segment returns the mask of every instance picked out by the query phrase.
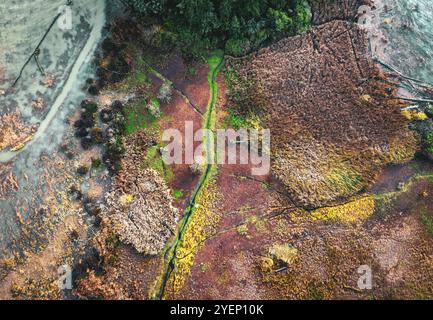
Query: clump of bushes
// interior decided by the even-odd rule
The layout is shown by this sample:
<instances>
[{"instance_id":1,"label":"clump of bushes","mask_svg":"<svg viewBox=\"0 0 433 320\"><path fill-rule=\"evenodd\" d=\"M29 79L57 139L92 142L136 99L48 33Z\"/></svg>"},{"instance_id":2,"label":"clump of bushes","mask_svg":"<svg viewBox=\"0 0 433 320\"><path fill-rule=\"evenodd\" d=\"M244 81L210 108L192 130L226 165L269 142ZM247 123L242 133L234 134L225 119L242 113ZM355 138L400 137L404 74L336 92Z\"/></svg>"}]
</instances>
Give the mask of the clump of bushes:
<instances>
[{"instance_id":1,"label":"clump of bushes","mask_svg":"<svg viewBox=\"0 0 433 320\"><path fill-rule=\"evenodd\" d=\"M429 159L433 160L433 124L429 123L428 129L425 129L425 132L422 134L421 139L421 143L422 149L425 154Z\"/></svg>"},{"instance_id":2,"label":"clump of bushes","mask_svg":"<svg viewBox=\"0 0 433 320\"><path fill-rule=\"evenodd\" d=\"M120 171L121 167L120 161L125 150L121 136L116 138L108 141L106 148L106 150L103 156L103 160L107 167L110 172L115 173L119 171Z\"/></svg>"},{"instance_id":3,"label":"clump of bushes","mask_svg":"<svg viewBox=\"0 0 433 320\"><path fill-rule=\"evenodd\" d=\"M96 126L96 122L98 110L98 106L94 101L88 100L83 100L81 104L82 110L81 116L79 120L75 122L74 126L76 127L75 136L80 139L82 148L86 150L91 148L96 145L105 144L105 151L102 160L98 159L92 159L92 167L97 168L104 162L110 172L117 172L120 168L120 162L124 149L122 137L126 132L126 122L123 104L119 101L115 101L109 109L102 110L99 114L99 120L109 126L105 131L101 128ZM76 173L86 174L89 168L80 167Z\"/></svg>"},{"instance_id":4,"label":"clump of bushes","mask_svg":"<svg viewBox=\"0 0 433 320\"><path fill-rule=\"evenodd\" d=\"M102 159L105 164L110 172L113 173L118 172L121 168L120 162L125 149L123 142L122 137L126 132L126 121L125 112L123 104L119 101L114 101L110 109L104 118L109 126L106 132L107 139L106 140L106 147L105 152Z\"/></svg>"},{"instance_id":5,"label":"clump of bushes","mask_svg":"<svg viewBox=\"0 0 433 320\"><path fill-rule=\"evenodd\" d=\"M102 163L101 159L97 158L92 158L91 160L92 164L92 168L96 168L96 169L101 167Z\"/></svg>"},{"instance_id":6,"label":"clump of bushes","mask_svg":"<svg viewBox=\"0 0 433 320\"><path fill-rule=\"evenodd\" d=\"M102 143L103 138L102 134L101 129L94 127L96 123L96 116L98 108L97 104L93 101L87 100L83 100L81 104L82 111L80 119L73 124L76 128L75 136L81 139L81 144L82 148L86 150L91 148L93 145L97 144Z\"/></svg>"},{"instance_id":7,"label":"clump of bushes","mask_svg":"<svg viewBox=\"0 0 433 320\"><path fill-rule=\"evenodd\" d=\"M98 67L96 71L97 80L90 84L89 93L95 95L99 93L99 89L108 84L116 83L120 82L128 76L132 69L127 60L128 52L128 47L123 44L116 43L114 39L109 37L104 40L101 46L103 50L96 56L96 64Z\"/></svg>"}]
</instances>

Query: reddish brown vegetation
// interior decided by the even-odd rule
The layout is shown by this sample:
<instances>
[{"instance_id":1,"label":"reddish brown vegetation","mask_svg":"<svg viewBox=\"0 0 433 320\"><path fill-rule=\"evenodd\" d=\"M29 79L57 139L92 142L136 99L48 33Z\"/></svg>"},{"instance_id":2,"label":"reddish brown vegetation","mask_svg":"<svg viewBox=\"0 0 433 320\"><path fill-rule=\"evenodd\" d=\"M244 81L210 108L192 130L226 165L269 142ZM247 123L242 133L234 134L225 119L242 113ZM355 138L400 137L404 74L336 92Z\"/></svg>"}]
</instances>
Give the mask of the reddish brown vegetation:
<instances>
[{"instance_id":1,"label":"reddish brown vegetation","mask_svg":"<svg viewBox=\"0 0 433 320\"><path fill-rule=\"evenodd\" d=\"M404 161L411 158L415 150L415 139L407 126L407 121L400 115L401 102L391 99L395 90L394 84L387 82L366 55L367 50L364 32L355 27L351 29L346 22L336 21L312 29L309 34L283 40L243 60L230 61L230 66L234 70L232 100L242 112L260 113L263 120L263 126L271 129L272 139L273 172L286 186L298 204L306 206L319 206L331 201L354 194L370 183L383 166L389 163Z\"/></svg>"}]
</instances>

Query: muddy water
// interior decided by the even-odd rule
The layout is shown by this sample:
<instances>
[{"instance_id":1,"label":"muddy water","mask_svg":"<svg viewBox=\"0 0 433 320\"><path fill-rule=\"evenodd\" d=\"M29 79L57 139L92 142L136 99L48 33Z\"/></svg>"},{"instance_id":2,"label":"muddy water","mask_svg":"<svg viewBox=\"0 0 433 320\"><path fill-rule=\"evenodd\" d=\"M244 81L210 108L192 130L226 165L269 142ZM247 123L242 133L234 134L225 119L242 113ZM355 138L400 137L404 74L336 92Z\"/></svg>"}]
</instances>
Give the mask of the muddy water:
<instances>
[{"instance_id":1,"label":"muddy water","mask_svg":"<svg viewBox=\"0 0 433 320\"><path fill-rule=\"evenodd\" d=\"M429 0L374 0L374 4L368 14L371 25L369 29L371 54L376 58L397 70L404 75L432 85L433 83L433 1ZM408 164L390 166L383 171L377 183L369 190L377 194L395 190L401 182L408 181L412 176L427 174L433 172L433 163L422 157L416 157ZM402 84L398 95L414 98L426 98L419 95L409 87Z\"/></svg>"},{"instance_id":2,"label":"muddy water","mask_svg":"<svg viewBox=\"0 0 433 320\"><path fill-rule=\"evenodd\" d=\"M11 17L16 17L18 22L22 20L22 16L31 15L30 19L23 18L26 22L24 27L18 27L14 21L6 21L4 33L4 48L7 52L4 64L6 71L6 88L10 90L2 102L3 109L18 109L26 121L32 123L38 123L38 129L34 138L24 149L17 152L11 152L5 151L0 153L0 162L7 162L32 145L38 142L41 147L48 135L53 135L54 131L58 131L53 122L62 106L67 108L67 103L76 100L74 96L81 93L79 85L89 74L90 70L86 68L91 59L101 34L104 23L104 0L99 0L90 2L76 1L72 7L70 17L75 19L71 21L71 29L64 29L55 23L41 47L43 51L40 64L44 66L44 72L56 78L52 87L48 88L39 82L44 78L35 62L33 58L15 87L11 89L11 85L19 75L23 63L32 52L58 13L58 9L65 1L58 1L47 8L40 3L13 5L7 8L11 11ZM46 111L38 115L34 114L31 102L39 97L43 97Z\"/></svg>"},{"instance_id":3,"label":"muddy water","mask_svg":"<svg viewBox=\"0 0 433 320\"><path fill-rule=\"evenodd\" d=\"M44 204L44 193L49 186L64 191L68 186L64 185L48 186L43 184L41 178L48 169L55 176L55 167L47 168L41 160L40 155L54 155L62 142L66 139L67 129L66 118L75 111L86 94L82 89L87 78L92 77L94 72L91 63L94 52L102 36L102 32L105 22L105 0L74 0L71 9L72 28L61 29L58 23L54 23L41 46L39 61L46 75L41 73L33 58L28 64L16 86L11 87L22 67L56 17L60 6L66 4L64 0L45 1L41 0L5 1L0 3L0 35L1 39L0 66L5 74L0 84L0 114L11 112L18 112L25 123L36 124L38 128L33 140L18 152L13 153L6 150L0 153L0 162L7 162L11 165L13 174L19 185L18 190L1 195L0 208L0 256L8 250L16 250L10 246L20 235L21 224L31 225L34 221L31 215L38 211ZM39 97L43 98L44 106L42 110L35 110L30 103ZM53 78L53 83L50 87L42 83L47 75ZM46 219L43 215L38 214L38 219ZM65 173L73 175L74 171Z\"/></svg>"},{"instance_id":4,"label":"muddy water","mask_svg":"<svg viewBox=\"0 0 433 320\"><path fill-rule=\"evenodd\" d=\"M405 75L421 80L428 83L433 83L433 1L429 0L375 0L371 13L372 22L371 37L371 48L373 55L394 67Z\"/></svg>"}]
</instances>

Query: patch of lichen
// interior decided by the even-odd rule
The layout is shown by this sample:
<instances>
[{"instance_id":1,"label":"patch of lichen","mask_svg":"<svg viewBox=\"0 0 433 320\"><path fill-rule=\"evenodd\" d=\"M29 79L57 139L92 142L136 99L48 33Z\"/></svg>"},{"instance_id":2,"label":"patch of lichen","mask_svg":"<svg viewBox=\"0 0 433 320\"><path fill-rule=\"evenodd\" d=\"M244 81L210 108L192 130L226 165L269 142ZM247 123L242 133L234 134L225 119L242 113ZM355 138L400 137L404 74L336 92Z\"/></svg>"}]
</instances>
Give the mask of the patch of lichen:
<instances>
[{"instance_id":1,"label":"patch of lichen","mask_svg":"<svg viewBox=\"0 0 433 320\"><path fill-rule=\"evenodd\" d=\"M251 239L250 228L254 228L258 233L263 233L267 231L268 230L267 225L266 219L262 217L254 215L253 215L246 218L245 221L235 227L238 234L244 236L248 239ZM251 210L252 210L252 208L248 206L243 206L237 211L242 214L243 214ZM248 211L243 211L243 210L247 210Z\"/></svg>"},{"instance_id":2,"label":"patch of lichen","mask_svg":"<svg viewBox=\"0 0 433 320\"><path fill-rule=\"evenodd\" d=\"M214 180L211 178L198 193L196 199L196 205L194 206L192 215L187 225L176 251L176 260L174 269L167 282L165 297L169 297L174 294L178 293L182 288L187 278L190 273L190 269L194 262L196 253L206 239L213 234L219 218L214 213L215 205L219 198L219 194Z\"/></svg>"},{"instance_id":3,"label":"patch of lichen","mask_svg":"<svg viewBox=\"0 0 433 320\"><path fill-rule=\"evenodd\" d=\"M249 233L248 225L246 224L242 224L238 226L237 227L236 229L238 234L244 236L248 239L252 238L251 237L251 235Z\"/></svg>"},{"instance_id":4,"label":"patch of lichen","mask_svg":"<svg viewBox=\"0 0 433 320\"><path fill-rule=\"evenodd\" d=\"M253 224L255 228L258 233L263 233L267 231L268 230L266 220L260 217L256 216L252 216L246 220Z\"/></svg>"}]
</instances>

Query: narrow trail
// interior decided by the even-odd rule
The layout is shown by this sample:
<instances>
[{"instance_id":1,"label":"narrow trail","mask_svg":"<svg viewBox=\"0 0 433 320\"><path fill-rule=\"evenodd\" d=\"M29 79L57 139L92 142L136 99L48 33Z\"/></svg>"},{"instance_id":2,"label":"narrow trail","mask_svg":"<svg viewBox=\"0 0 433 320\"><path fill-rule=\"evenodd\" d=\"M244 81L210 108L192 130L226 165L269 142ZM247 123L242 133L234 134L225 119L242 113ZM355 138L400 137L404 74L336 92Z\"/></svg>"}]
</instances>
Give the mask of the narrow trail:
<instances>
[{"instance_id":1,"label":"narrow trail","mask_svg":"<svg viewBox=\"0 0 433 320\"><path fill-rule=\"evenodd\" d=\"M165 293L168 280L176 267L177 249L182 241L185 230L194 212L196 205L196 200L198 195L214 172L216 165L211 161L207 161L206 169L204 171L201 175L196 187L192 193L183 217L178 225L177 233L173 241L169 243L164 254L164 272L161 284L156 294L155 298L159 300L164 298ZM214 114L218 88L216 79L224 60L222 55L216 54L208 59L210 70L208 74L208 81L210 93L210 97L208 103L204 116L203 128L214 131ZM215 152L213 146L211 146L214 142L210 137L204 136L206 149L205 152L209 160L212 156L208 150Z\"/></svg>"}]
</instances>

